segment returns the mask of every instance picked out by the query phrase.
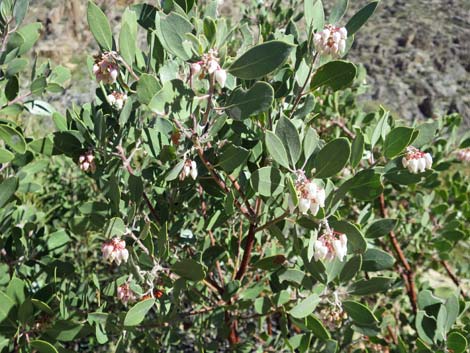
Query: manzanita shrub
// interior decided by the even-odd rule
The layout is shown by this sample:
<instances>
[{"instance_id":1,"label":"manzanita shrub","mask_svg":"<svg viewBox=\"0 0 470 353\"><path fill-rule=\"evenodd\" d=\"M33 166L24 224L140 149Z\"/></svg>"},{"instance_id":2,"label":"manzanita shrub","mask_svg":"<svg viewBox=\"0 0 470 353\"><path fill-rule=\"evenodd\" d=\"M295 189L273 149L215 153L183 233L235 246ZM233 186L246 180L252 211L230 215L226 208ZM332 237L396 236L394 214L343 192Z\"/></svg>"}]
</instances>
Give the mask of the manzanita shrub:
<instances>
[{"instance_id":1,"label":"manzanita shrub","mask_svg":"<svg viewBox=\"0 0 470 353\"><path fill-rule=\"evenodd\" d=\"M132 5L123 12L119 28L112 29L103 11L91 0L86 7L89 27L101 50L88 58L89 73L97 86L95 100L82 106L71 104L64 117L41 99L46 92L59 93L71 76L66 69L28 55L40 35L40 23L23 24L29 0L5 0L1 1L0 194L0 352L269 352L466 352L470 329L468 292L470 212L468 170L470 140L457 130L462 119L456 114L423 122L403 122L380 105L366 110L356 99L367 89L365 68L346 59L358 32L380 4L371 1L350 18L343 18L349 1L337 0L326 15L321 0L289 1L243 5L241 21L235 23L218 15L218 2L169 1ZM55 127L52 133L30 128L40 114Z\"/></svg>"}]
</instances>

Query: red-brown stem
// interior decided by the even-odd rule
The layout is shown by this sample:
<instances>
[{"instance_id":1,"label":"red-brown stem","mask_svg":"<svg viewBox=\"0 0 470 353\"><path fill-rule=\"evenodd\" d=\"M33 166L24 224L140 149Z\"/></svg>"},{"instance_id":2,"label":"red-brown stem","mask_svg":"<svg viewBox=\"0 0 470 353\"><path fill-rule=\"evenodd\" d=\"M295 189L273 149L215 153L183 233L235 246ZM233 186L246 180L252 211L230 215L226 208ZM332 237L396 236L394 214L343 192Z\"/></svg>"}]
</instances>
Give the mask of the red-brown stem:
<instances>
[{"instance_id":1,"label":"red-brown stem","mask_svg":"<svg viewBox=\"0 0 470 353\"><path fill-rule=\"evenodd\" d=\"M467 298L468 300L468 295L465 293L461 287L461 286L460 282L458 278L453 272L448 263L444 260L440 260L440 262L453 282L459 289L462 297L466 300Z\"/></svg>"},{"instance_id":2,"label":"red-brown stem","mask_svg":"<svg viewBox=\"0 0 470 353\"><path fill-rule=\"evenodd\" d=\"M226 184L219 176L209 161L205 158L203 149L199 145L196 149L199 156L201 160L207 169L218 186L226 193L230 193L230 189L228 188ZM233 200L235 205L248 220L253 221L252 212L251 212L237 200Z\"/></svg>"},{"instance_id":3,"label":"red-brown stem","mask_svg":"<svg viewBox=\"0 0 470 353\"><path fill-rule=\"evenodd\" d=\"M228 311L225 311L225 322L230 329L230 331L228 337L229 342L231 346L235 345L239 343L239 338L237 334L237 325L236 321L231 321L231 319L230 315Z\"/></svg>"},{"instance_id":4,"label":"red-brown stem","mask_svg":"<svg viewBox=\"0 0 470 353\"><path fill-rule=\"evenodd\" d=\"M355 134L350 130L347 127L342 121L338 120L334 120L333 119L332 124L337 126L341 128L346 135L353 139L355 138Z\"/></svg>"},{"instance_id":5,"label":"red-brown stem","mask_svg":"<svg viewBox=\"0 0 470 353\"><path fill-rule=\"evenodd\" d=\"M256 231L256 222L249 223L250 224L246 242L243 257L238 271L235 277L236 280L241 280L246 272L249 262L251 258L251 254L253 249ZM255 209L256 207L256 215L258 212L261 204L260 199L257 199Z\"/></svg>"},{"instance_id":6,"label":"red-brown stem","mask_svg":"<svg viewBox=\"0 0 470 353\"><path fill-rule=\"evenodd\" d=\"M417 312L417 297L414 279L414 273L406 258L396 237L392 229L389 234L390 239L393 247L398 256L399 259L404 268L403 275L406 280L405 281L407 292L414 314L418 313ZM387 218L388 214L383 193L379 196L380 212L382 217Z\"/></svg>"}]
</instances>

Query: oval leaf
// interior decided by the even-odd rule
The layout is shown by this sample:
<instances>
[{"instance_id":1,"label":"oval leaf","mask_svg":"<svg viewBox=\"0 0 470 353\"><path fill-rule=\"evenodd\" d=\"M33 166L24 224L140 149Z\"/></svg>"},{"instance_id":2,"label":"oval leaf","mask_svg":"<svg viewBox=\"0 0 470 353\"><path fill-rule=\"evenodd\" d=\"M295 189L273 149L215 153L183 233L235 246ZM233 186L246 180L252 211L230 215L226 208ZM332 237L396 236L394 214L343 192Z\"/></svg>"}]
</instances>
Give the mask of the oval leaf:
<instances>
[{"instance_id":1,"label":"oval leaf","mask_svg":"<svg viewBox=\"0 0 470 353\"><path fill-rule=\"evenodd\" d=\"M124 322L124 326L135 326L141 323L144 319L148 311L151 309L155 302L155 299L151 298L137 303L128 311L125 317Z\"/></svg>"},{"instance_id":2,"label":"oval leaf","mask_svg":"<svg viewBox=\"0 0 470 353\"><path fill-rule=\"evenodd\" d=\"M278 68L285 62L294 46L286 42L274 40L266 42L253 47L234 61L228 70L231 74L239 78L247 80L256 79L266 75Z\"/></svg>"},{"instance_id":3,"label":"oval leaf","mask_svg":"<svg viewBox=\"0 0 470 353\"><path fill-rule=\"evenodd\" d=\"M310 89L314 90L325 85L335 91L342 89L350 85L353 81L356 75L357 69L355 65L349 62L339 60L335 61L331 61L317 69L312 78L310 85Z\"/></svg>"},{"instance_id":4,"label":"oval leaf","mask_svg":"<svg viewBox=\"0 0 470 353\"><path fill-rule=\"evenodd\" d=\"M97 42L103 49L107 51L111 51L113 42L112 33L110 25L106 16L96 4L90 0L88 3L87 12L87 20L91 31L94 37Z\"/></svg>"},{"instance_id":5,"label":"oval leaf","mask_svg":"<svg viewBox=\"0 0 470 353\"><path fill-rule=\"evenodd\" d=\"M315 178L325 178L330 177L341 171L344 167L348 161L350 156L350 146L348 140L345 138L338 138L331 141L326 145L322 148L316 156L313 165L315 169Z\"/></svg>"},{"instance_id":6,"label":"oval leaf","mask_svg":"<svg viewBox=\"0 0 470 353\"><path fill-rule=\"evenodd\" d=\"M247 90L240 87L235 89L227 100L227 112L232 118L240 120L249 118L251 116L268 110L272 105L274 98L274 90L267 82L257 82Z\"/></svg>"},{"instance_id":7,"label":"oval leaf","mask_svg":"<svg viewBox=\"0 0 470 353\"><path fill-rule=\"evenodd\" d=\"M271 156L277 163L286 168L289 168L289 165L287 153L283 145L281 140L275 134L270 131L266 131L265 140L266 146L268 151Z\"/></svg>"}]
</instances>

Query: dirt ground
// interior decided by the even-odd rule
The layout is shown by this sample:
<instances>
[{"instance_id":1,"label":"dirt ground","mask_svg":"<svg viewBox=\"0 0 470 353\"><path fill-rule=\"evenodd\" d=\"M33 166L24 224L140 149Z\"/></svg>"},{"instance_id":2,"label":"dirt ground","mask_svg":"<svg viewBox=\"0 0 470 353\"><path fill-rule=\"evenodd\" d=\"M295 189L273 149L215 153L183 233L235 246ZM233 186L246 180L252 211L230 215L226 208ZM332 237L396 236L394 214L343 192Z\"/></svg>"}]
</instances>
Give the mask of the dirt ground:
<instances>
[{"instance_id":1,"label":"dirt ground","mask_svg":"<svg viewBox=\"0 0 470 353\"><path fill-rule=\"evenodd\" d=\"M470 0L383 0L375 15L360 32L348 59L365 65L369 74L370 94L362 99L383 103L400 117L410 120L427 118L449 112L460 112L470 127ZM73 101L80 104L90 100L93 92L84 63L86 55L95 52L94 43L87 28L85 11L86 0L32 0L31 4L30 21L40 20L45 26L44 36L37 48L38 53L72 69L73 79L71 86L61 97L55 97L53 104L61 111ZM102 5L113 22L118 22L120 14L124 6L139 1L125 0L102 0L97 2ZM238 0L225 0L223 6L236 16ZM353 0L347 18L368 1ZM326 10L330 7L334 0L324 0Z\"/></svg>"}]
</instances>

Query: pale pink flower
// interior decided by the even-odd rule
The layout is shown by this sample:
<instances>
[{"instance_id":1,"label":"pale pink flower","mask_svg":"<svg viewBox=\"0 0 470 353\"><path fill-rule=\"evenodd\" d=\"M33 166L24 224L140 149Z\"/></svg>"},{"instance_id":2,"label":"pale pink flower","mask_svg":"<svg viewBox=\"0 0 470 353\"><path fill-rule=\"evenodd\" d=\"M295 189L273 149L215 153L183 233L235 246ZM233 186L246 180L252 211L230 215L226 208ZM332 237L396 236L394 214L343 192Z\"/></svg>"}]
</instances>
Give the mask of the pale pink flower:
<instances>
[{"instance_id":1,"label":"pale pink flower","mask_svg":"<svg viewBox=\"0 0 470 353\"><path fill-rule=\"evenodd\" d=\"M405 155L402 159L402 165L409 170L410 173L417 174L422 173L427 170L431 169L433 161L432 157L429 153L425 153L412 146L409 146Z\"/></svg>"},{"instance_id":2,"label":"pale pink flower","mask_svg":"<svg viewBox=\"0 0 470 353\"><path fill-rule=\"evenodd\" d=\"M101 249L104 260L111 262L115 261L118 266L123 262L127 262L129 256L129 252L126 248L126 244L125 241L117 237L115 237L110 240L103 243Z\"/></svg>"},{"instance_id":3,"label":"pale pink flower","mask_svg":"<svg viewBox=\"0 0 470 353\"><path fill-rule=\"evenodd\" d=\"M322 55L330 55L334 57L340 57L344 52L346 47L347 31L345 27L337 27L330 25L326 25L324 29L314 34L314 44L316 51Z\"/></svg>"},{"instance_id":4,"label":"pale pink flower","mask_svg":"<svg viewBox=\"0 0 470 353\"><path fill-rule=\"evenodd\" d=\"M127 304L128 302L132 302L136 300L136 297L134 293L130 287L129 283L125 283L123 284L117 288L117 297L123 304Z\"/></svg>"},{"instance_id":5,"label":"pale pink flower","mask_svg":"<svg viewBox=\"0 0 470 353\"><path fill-rule=\"evenodd\" d=\"M331 261L336 257L339 261L343 261L347 254L347 237L345 234L337 232L333 230L329 229L316 240L314 244L314 257L316 261L321 260Z\"/></svg>"}]
</instances>

